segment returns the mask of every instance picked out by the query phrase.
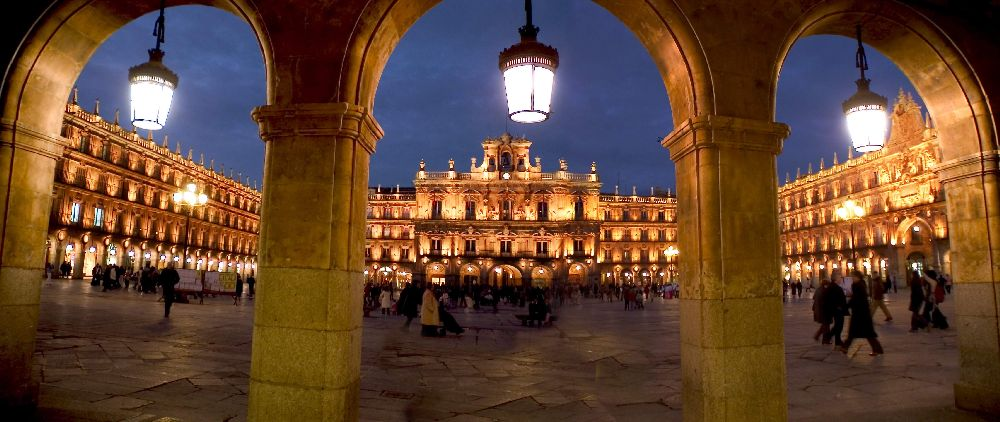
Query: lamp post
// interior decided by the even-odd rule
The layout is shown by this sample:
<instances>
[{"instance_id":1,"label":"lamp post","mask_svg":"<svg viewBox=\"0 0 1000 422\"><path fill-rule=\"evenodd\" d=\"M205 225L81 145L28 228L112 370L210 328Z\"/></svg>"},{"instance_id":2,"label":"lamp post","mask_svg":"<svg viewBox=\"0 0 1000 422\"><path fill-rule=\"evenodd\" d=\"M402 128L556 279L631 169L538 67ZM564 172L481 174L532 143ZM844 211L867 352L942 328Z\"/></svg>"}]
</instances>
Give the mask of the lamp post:
<instances>
[{"instance_id":1,"label":"lamp post","mask_svg":"<svg viewBox=\"0 0 1000 422\"><path fill-rule=\"evenodd\" d=\"M153 33L156 38L156 44L155 48L148 50L149 61L129 68L129 76L132 114L131 119L133 125L139 128L151 130L158 130L162 128L167 118L174 90L178 83L178 76L165 66L162 61L165 54L160 48L161 44L165 42L165 19L164 15L165 1L161 0L160 14L155 24Z\"/></svg>"},{"instance_id":2,"label":"lamp post","mask_svg":"<svg viewBox=\"0 0 1000 422\"><path fill-rule=\"evenodd\" d=\"M852 200L849 199L836 209L837 216L842 220L849 221L850 223L850 240L851 256L852 264L856 259L854 233L854 222L865 215L864 209Z\"/></svg>"},{"instance_id":3,"label":"lamp post","mask_svg":"<svg viewBox=\"0 0 1000 422\"><path fill-rule=\"evenodd\" d=\"M871 80L865 77L865 72L868 68L867 60L861 39L861 25L856 26L858 47L856 54L856 65L860 70L860 78L855 82L859 90L842 104L853 147L857 151L862 153L881 150L884 144L887 127L887 120L886 116L887 104L887 98L872 92L869 88Z\"/></svg>"},{"instance_id":4,"label":"lamp post","mask_svg":"<svg viewBox=\"0 0 1000 422\"><path fill-rule=\"evenodd\" d=\"M673 245L670 245L664 252L667 257L669 265L668 269L669 279L670 282L673 283L676 270L675 265L676 258L679 254L679 250Z\"/></svg>"},{"instance_id":5,"label":"lamp post","mask_svg":"<svg viewBox=\"0 0 1000 422\"><path fill-rule=\"evenodd\" d=\"M499 67L503 74L510 120L521 123L535 123L544 121L549 118L554 78L554 74L559 62L557 50L536 40L539 28L532 24L532 15L531 0L525 0L526 22L518 31L521 36L520 42L502 51L499 56Z\"/></svg>"},{"instance_id":6,"label":"lamp post","mask_svg":"<svg viewBox=\"0 0 1000 422\"><path fill-rule=\"evenodd\" d=\"M179 190L173 194L173 199L175 203L181 206L188 206L188 211L185 222L183 252L184 259L181 263L182 269L187 261L189 238L189 226L190 220L194 207L204 205L208 202L208 198L205 193L197 191L197 185L194 183L188 183L185 187L185 189Z\"/></svg>"}]
</instances>

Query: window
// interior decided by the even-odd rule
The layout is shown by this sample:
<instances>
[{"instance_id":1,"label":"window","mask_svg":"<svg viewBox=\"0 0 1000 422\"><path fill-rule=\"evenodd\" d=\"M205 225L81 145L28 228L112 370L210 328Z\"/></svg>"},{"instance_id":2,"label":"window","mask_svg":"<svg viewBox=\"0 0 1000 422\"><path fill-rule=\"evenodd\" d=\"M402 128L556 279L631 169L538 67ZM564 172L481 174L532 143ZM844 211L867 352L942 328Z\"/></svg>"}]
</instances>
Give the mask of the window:
<instances>
[{"instance_id":1,"label":"window","mask_svg":"<svg viewBox=\"0 0 1000 422\"><path fill-rule=\"evenodd\" d=\"M380 259L385 260L387 260L391 258L390 250L389 248L382 246L384 247L381 247Z\"/></svg>"},{"instance_id":2,"label":"window","mask_svg":"<svg viewBox=\"0 0 1000 422\"><path fill-rule=\"evenodd\" d=\"M548 206L547 202L538 202L537 207L537 221L548 221Z\"/></svg>"},{"instance_id":3,"label":"window","mask_svg":"<svg viewBox=\"0 0 1000 422\"><path fill-rule=\"evenodd\" d=\"M604 213L604 220L607 221L611 221L612 217L611 211L609 210L605 210Z\"/></svg>"},{"instance_id":4,"label":"window","mask_svg":"<svg viewBox=\"0 0 1000 422\"><path fill-rule=\"evenodd\" d=\"M583 220L585 217L584 208L584 204L582 199L578 199L574 204L574 220Z\"/></svg>"},{"instance_id":5,"label":"window","mask_svg":"<svg viewBox=\"0 0 1000 422\"><path fill-rule=\"evenodd\" d=\"M475 239L466 239L465 242L465 251L468 252L476 252L476 245L477 243Z\"/></svg>"},{"instance_id":6,"label":"window","mask_svg":"<svg viewBox=\"0 0 1000 422\"><path fill-rule=\"evenodd\" d=\"M513 201L509 200L503 200L502 203L502 211L501 220L511 220L512 213L513 207Z\"/></svg>"},{"instance_id":7,"label":"window","mask_svg":"<svg viewBox=\"0 0 1000 422\"><path fill-rule=\"evenodd\" d=\"M662 210L660 211L658 211L658 215L657 219L660 221L665 221L666 219L666 212Z\"/></svg>"},{"instance_id":8,"label":"window","mask_svg":"<svg viewBox=\"0 0 1000 422\"><path fill-rule=\"evenodd\" d=\"M441 243L442 243L440 239L432 239L431 242L431 253L434 254L440 254L441 252Z\"/></svg>"},{"instance_id":9,"label":"window","mask_svg":"<svg viewBox=\"0 0 1000 422\"><path fill-rule=\"evenodd\" d=\"M604 260L607 262L611 262L613 257L611 250L604 250Z\"/></svg>"},{"instance_id":10,"label":"window","mask_svg":"<svg viewBox=\"0 0 1000 422\"><path fill-rule=\"evenodd\" d=\"M501 240L500 243L500 253L503 254L508 254L512 253L512 241L510 240Z\"/></svg>"},{"instance_id":11,"label":"window","mask_svg":"<svg viewBox=\"0 0 1000 422\"><path fill-rule=\"evenodd\" d=\"M401 260L405 260L409 259L409 253L410 249L408 248L402 248L400 252L400 258Z\"/></svg>"},{"instance_id":12,"label":"window","mask_svg":"<svg viewBox=\"0 0 1000 422\"><path fill-rule=\"evenodd\" d=\"M371 258L371 247L366 247L365 250L365 258Z\"/></svg>"},{"instance_id":13,"label":"window","mask_svg":"<svg viewBox=\"0 0 1000 422\"><path fill-rule=\"evenodd\" d=\"M475 201L469 200L465 202L465 220L476 220L476 205Z\"/></svg>"},{"instance_id":14,"label":"window","mask_svg":"<svg viewBox=\"0 0 1000 422\"><path fill-rule=\"evenodd\" d=\"M103 224L103 209L99 207L95 207L94 220L94 226L97 227L101 227Z\"/></svg>"},{"instance_id":15,"label":"window","mask_svg":"<svg viewBox=\"0 0 1000 422\"><path fill-rule=\"evenodd\" d=\"M584 253L584 241L580 239L577 239L573 240L573 254L576 255L583 255Z\"/></svg>"},{"instance_id":16,"label":"window","mask_svg":"<svg viewBox=\"0 0 1000 422\"><path fill-rule=\"evenodd\" d=\"M442 213L443 205L441 200L433 200L431 210L431 219L442 219Z\"/></svg>"},{"instance_id":17,"label":"window","mask_svg":"<svg viewBox=\"0 0 1000 422\"><path fill-rule=\"evenodd\" d=\"M500 163L501 170L510 170L511 168L511 154L507 152L505 152L501 154Z\"/></svg>"},{"instance_id":18,"label":"window","mask_svg":"<svg viewBox=\"0 0 1000 422\"><path fill-rule=\"evenodd\" d=\"M609 229L605 229L604 232L604 240L611 240L612 238L612 231Z\"/></svg>"},{"instance_id":19,"label":"window","mask_svg":"<svg viewBox=\"0 0 1000 422\"><path fill-rule=\"evenodd\" d=\"M383 229L382 233L382 237L387 238L391 238L391 227L389 226L384 226Z\"/></svg>"},{"instance_id":20,"label":"window","mask_svg":"<svg viewBox=\"0 0 1000 422\"><path fill-rule=\"evenodd\" d=\"M641 232L640 237L642 241L646 241L650 240L649 237L648 230L646 229L642 229Z\"/></svg>"},{"instance_id":21,"label":"window","mask_svg":"<svg viewBox=\"0 0 1000 422\"><path fill-rule=\"evenodd\" d=\"M76 223L80 221L81 204L77 202L72 203L70 220L72 223Z\"/></svg>"},{"instance_id":22,"label":"window","mask_svg":"<svg viewBox=\"0 0 1000 422\"><path fill-rule=\"evenodd\" d=\"M625 250L622 255L623 259L622 258L623 262L631 262L631 255L629 250Z\"/></svg>"},{"instance_id":23,"label":"window","mask_svg":"<svg viewBox=\"0 0 1000 422\"><path fill-rule=\"evenodd\" d=\"M642 210L640 216L640 220L643 221L647 221L648 219L648 211L646 210Z\"/></svg>"},{"instance_id":24,"label":"window","mask_svg":"<svg viewBox=\"0 0 1000 422\"><path fill-rule=\"evenodd\" d=\"M538 241L535 243L536 247L536 255L539 256L547 256L548 254L548 246L549 242L547 241Z\"/></svg>"},{"instance_id":25,"label":"window","mask_svg":"<svg viewBox=\"0 0 1000 422\"><path fill-rule=\"evenodd\" d=\"M665 241L667 240L666 235L666 230L664 229L659 229L657 232L657 240L661 241Z\"/></svg>"}]
</instances>

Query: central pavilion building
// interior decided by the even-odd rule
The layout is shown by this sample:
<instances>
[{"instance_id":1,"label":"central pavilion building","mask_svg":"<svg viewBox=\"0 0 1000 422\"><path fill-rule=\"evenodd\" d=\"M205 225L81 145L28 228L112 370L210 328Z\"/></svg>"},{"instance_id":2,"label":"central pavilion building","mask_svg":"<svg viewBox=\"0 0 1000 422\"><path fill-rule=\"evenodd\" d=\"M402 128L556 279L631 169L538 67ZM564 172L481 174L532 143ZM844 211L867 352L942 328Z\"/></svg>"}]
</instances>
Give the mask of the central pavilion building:
<instances>
[{"instance_id":1,"label":"central pavilion building","mask_svg":"<svg viewBox=\"0 0 1000 422\"><path fill-rule=\"evenodd\" d=\"M484 140L482 161L472 158L468 172L457 171L453 160L449 160L447 171L428 171L422 159L411 188L369 189L365 278L376 283L424 280L436 283L549 286L563 282L575 285L615 284L651 284L671 281L676 273L676 198L667 192L653 190L649 195L621 195L617 192L602 194L596 163L591 163L590 173L572 173L563 159L555 172L543 171L540 157L530 158L531 141L506 134Z\"/></svg>"}]
</instances>

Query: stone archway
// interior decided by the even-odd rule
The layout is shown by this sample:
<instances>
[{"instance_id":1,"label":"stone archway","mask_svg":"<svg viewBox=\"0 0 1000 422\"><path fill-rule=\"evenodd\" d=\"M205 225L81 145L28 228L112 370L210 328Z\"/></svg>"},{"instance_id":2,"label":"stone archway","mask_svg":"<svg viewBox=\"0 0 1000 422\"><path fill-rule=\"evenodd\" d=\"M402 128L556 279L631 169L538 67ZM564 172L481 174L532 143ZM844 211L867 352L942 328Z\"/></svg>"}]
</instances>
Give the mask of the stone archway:
<instances>
[{"instance_id":1,"label":"stone archway","mask_svg":"<svg viewBox=\"0 0 1000 422\"><path fill-rule=\"evenodd\" d=\"M996 270L994 239L1000 238L999 217L1000 205L995 168L999 163L995 107L991 105L982 76L983 72L995 72L996 64L982 61L982 53L968 54L972 40L959 41L951 34L959 30L935 11L923 10L895 1L876 2L838 0L818 3L803 11L789 33L776 62L781 64L795 40L811 35L828 34L853 37L855 25L863 23L866 29L865 42L893 61L914 85L923 100L939 134L943 162L935 164L946 196L950 236L949 260L953 263L959 333L962 357L962 377L955 387L956 405L961 408L1000 413L1000 344L997 329L1000 311L996 303L987 303L973 298L995 295L1000 277ZM776 66L772 82L777 84L780 66ZM996 45L976 47L988 50L996 53ZM915 251L908 247L904 253L911 254ZM982 338L995 339L982 343Z\"/></svg>"}]
</instances>

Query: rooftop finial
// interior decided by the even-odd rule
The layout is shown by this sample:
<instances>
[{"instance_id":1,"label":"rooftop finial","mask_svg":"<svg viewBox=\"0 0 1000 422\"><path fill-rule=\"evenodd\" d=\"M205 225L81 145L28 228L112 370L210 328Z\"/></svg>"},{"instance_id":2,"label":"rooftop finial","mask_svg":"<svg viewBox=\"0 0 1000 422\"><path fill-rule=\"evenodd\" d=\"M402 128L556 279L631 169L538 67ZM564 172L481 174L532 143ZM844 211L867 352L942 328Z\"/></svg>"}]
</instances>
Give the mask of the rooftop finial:
<instances>
[{"instance_id":1,"label":"rooftop finial","mask_svg":"<svg viewBox=\"0 0 1000 422\"><path fill-rule=\"evenodd\" d=\"M114 114L114 124L115 126L119 126L119 116L120 110L117 108L116 107Z\"/></svg>"},{"instance_id":2,"label":"rooftop finial","mask_svg":"<svg viewBox=\"0 0 1000 422\"><path fill-rule=\"evenodd\" d=\"M785 183L786 184L790 183L790 176L789 172L786 172Z\"/></svg>"},{"instance_id":3,"label":"rooftop finial","mask_svg":"<svg viewBox=\"0 0 1000 422\"><path fill-rule=\"evenodd\" d=\"M181 154L181 144L178 140L176 143L176 146L175 153L179 155Z\"/></svg>"},{"instance_id":4,"label":"rooftop finial","mask_svg":"<svg viewBox=\"0 0 1000 422\"><path fill-rule=\"evenodd\" d=\"M199 163L203 168L205 163L204 157L204 153L200 153L200 163Z\"/></svg>"},{"instance_id":5,"label":"rooftop finial","mask_svg":"<svg viewBox=\"0 0 1000 422\"><path fill-rule=\"evenodd\" d=\"M811 175L813 173L813 169L811 161L808 165L807 174L807 175Z\"/></svg>"},{"instance_id":6,"label":"rooftop finial","mask_svg":"<svg viewBox=\"0 0 1000 422\"><path fill-rule=\"evenodd\" d=\"M819 168L821 172L825 167L825 164L824 159L822 156L820 161Z\"/></svg>"},{"instance_id":7,"label":"rooftop finial","mask_svg":"<svg viewBox=\"0 0 1000 422\"><path fill-rule=\"evenodd\" d=\"M193 148L189 148L189 151L187 156L187 160L192 161L193 161Z\"/></svg>"},{"instance_id":8,"label":"rooftop finial","mask_svg":"<svg viewBox=\"0 0 1000 422\"><path fill-rule=\"evenodd\" d=\"M833 165L835 166L839 164L837 153L836 150L833 155Z\"/></svg>"},{"instance_id":9,"label":"rooftop finial","mask_svg":"<svg viewBox=\"0 0 1000 422\"><path fill-rule=\"evenodd\" d=\"M796 176L796 180L800 179L801 175L801 168L799 167L797 167Z\"/></svg>"},{"instance_id":10,"label":"rooftop finial","mask_svg":"<svg viewBox=\"0 0 1000 422\"><path fill-rule=\"evenodd\" d=\"M100 100L99 98L95 98L95 107L93 113L95 115L100 116Z\"/></svg>"},{"instance_id":11,"label":"rooftop finial","mask_svg":"<svg viewBox=\"0 0 1000 422\"><path fill-rule=\"evenodd\" d=\"M74 87L73 91L72 100L72 104L74 105L78 105L78 88Z\"/></svg>"}]
</instances>

